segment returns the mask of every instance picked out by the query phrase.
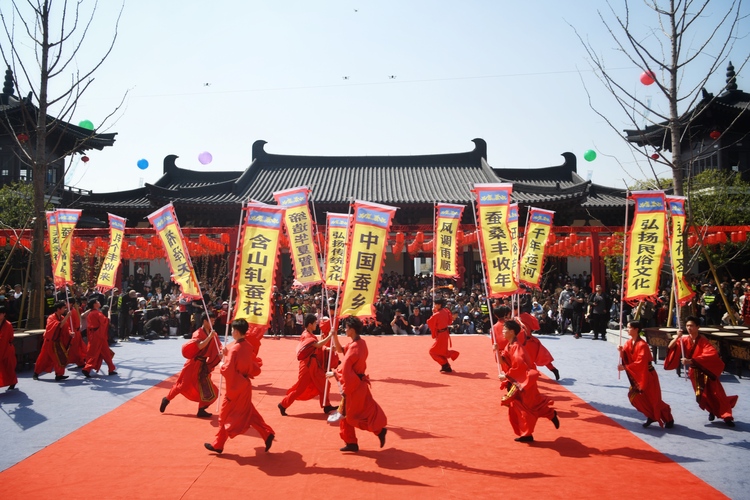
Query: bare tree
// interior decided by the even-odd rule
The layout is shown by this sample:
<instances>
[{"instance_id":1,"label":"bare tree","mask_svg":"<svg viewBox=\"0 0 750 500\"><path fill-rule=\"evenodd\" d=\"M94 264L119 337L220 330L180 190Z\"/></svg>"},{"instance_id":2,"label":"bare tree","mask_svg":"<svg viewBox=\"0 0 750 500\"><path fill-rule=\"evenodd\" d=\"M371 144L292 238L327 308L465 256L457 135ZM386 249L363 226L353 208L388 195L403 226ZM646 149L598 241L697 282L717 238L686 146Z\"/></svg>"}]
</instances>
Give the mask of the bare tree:
<instances>
[{"instance_id":1,"label":"bare tree","mask_svg":"<svg viewBox=\"0 0 750 500\"><path fill-rule=\"evenodd\" d=\"M632 1L622 0L622 12L617 12L611 3L607 2L609 12L607 17L599 11L599 17L615 44L615 49L653 80L658 93L664 99L656 102L634 90L632 82L618 81L608 69L605 58L597 48L576 31L577 36L585 48L595 72L634 129L626 139L633 148L635 156L648 161L653 177L658 178L652 161L671 168L675 195L683 195L687 156L683 154L682 146L691 129L691 124L698 119L712 97L704 91L707 81L727 60L739 35L740 22L744 19L741 0L699 0L642 0L643 8L651 11L649 27L643 27L644 16L632 16ZM605 115L592 104L592 108L619 136L622 132L615 117ZM745 57L739 67L744 67L750 55L743 51L740 58ZM662 150L671 150L671 157L667 157ZM703 99L702 105L695 107Z\"/></svg>"},{"instance_id":2,"label":"bare tree","mask_svg":"<svg viewBox=\"0 0 750 500\"><path fill-rule=\"evenodd\" d=\"M0 5L0 20L2 24L4 40L0 40L0 52L14 79L16 89L27 88L29 95L19 102L21 119L9 120L6 111L5 122L16 142L16 150L23 164L31 170L35 218L32 252L32 304L29 326L41 327L43 319L45 201L53 192L47 192L45 184L49 167L64 161L67 157L94 147L102 148L101 136L89 128L69 124L79 101L94 80L93 76L110 54L115 44L124 3L120 7L113 27L111 39L105 41L90 39L98 7L97 0L4 0ZM94 48L99 53L86 68L78 68L79 61L87 59L84 48ZM100 128L117 112L119 106L101 121Z\"/></svg>"}]
</instances>

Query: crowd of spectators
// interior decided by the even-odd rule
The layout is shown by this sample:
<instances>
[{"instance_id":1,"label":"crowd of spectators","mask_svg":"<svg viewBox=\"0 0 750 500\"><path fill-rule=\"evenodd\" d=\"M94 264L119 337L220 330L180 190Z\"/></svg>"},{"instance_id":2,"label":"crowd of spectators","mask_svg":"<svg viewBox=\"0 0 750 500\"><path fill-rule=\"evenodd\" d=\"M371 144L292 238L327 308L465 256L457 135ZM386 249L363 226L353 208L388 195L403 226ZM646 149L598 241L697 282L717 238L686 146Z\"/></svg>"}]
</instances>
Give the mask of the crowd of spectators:
<instances>
[{"instance_id":1,"label":"crowd of spectators","mask_svg":"<svg viewBox=\"0 0 750 500\"><path fill-rule=\"evenodd\" d=\"M54 302L69 297L82 308L90 298L98 298L103 306L111 307L111 339L126 339L134 336L146 339L174 335L189 336L197 327L197 319L206 308L217 313L216 330L223 334L229 307L227 290L217 291L208 286L202 300L188 300L180 295L179 286L160 276L137 273L122 280L122 288L103 295L85 283L68 287L68 291L56 292L51 282L45 287L47 314L51 314ZM433 280L431 275L405 276L392 272L383 275L375 309L375 317L365 321L364 333L375 335L430 335L426 322L431 315L433 297L442 296L453 316L452 334L488 333L491 324L491 311L500 305L510 305L510 298L487 300L480 277L474 276L474 284L460 287L448 280ZM600 284L592 289L591 276L585 273L548 275L543 290L521 289L515 301L518 311L532 314L539 320L541 333L579 335L593 330L604 338L605 331L596 331L602 328L617 329L620 321L620 298L619 285ZM720 287L731 311L739 323L750 324L750 283L744 279L738 281L727 278L718 285L712 278L696 279L691 284L697 295L688 305L690 314L700 318L703 325L731 324L727 307L719 292ZM325 291L320 288L297 289L290 278L273 290L273 309L269 335L298 336L303 328L304 317L307 313L330 315L334 313L336 291ZM623 305L622 321L638 318L644 327L667 326L670 304L669 283L661 291L657 301ZM6 305L9 320L16 325L24 293L21 285L0 289L0 305Z\"/></svg>"}]
</instances>

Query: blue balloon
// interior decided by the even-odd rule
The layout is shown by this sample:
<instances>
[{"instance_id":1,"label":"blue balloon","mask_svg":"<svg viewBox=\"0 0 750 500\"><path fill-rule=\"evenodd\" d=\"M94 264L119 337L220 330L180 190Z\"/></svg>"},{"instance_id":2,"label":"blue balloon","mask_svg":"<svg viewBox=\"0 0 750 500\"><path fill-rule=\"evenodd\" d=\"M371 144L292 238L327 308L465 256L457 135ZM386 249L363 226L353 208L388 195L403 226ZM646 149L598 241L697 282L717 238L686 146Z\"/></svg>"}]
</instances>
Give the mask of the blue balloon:
<instances>
[{"instance_id":1,"label":"blue balloon","mask_svg":"<svg viewBox=\"0 0 750 500\"><path fill-rule=\"evenodd\" d=\"M138 159L137 165L139 169L144 170L148 168L149 164L149 162L145 159L140 159L139 161Z\"/></svg>"}]
</instances>

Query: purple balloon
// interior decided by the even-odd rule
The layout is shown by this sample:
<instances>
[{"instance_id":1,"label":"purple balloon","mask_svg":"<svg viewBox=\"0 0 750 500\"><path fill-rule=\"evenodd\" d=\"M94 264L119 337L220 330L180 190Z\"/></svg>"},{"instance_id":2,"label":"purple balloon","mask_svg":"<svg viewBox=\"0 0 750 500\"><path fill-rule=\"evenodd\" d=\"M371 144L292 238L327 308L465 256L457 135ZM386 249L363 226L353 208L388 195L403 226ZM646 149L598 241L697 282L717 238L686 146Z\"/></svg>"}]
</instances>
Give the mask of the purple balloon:
<instances>
[{"instance_id":1,"label":"purple balloon","mask_svg":"<svg viewBox=\"0 0 750 500\"><path fill-rule=\"evenodd\" d=\"M200 153L198 157L199 162L203 165L206 165L212 162L212 155L208 152L203 151L205 152Z\"/></svg>"}]
</instances>

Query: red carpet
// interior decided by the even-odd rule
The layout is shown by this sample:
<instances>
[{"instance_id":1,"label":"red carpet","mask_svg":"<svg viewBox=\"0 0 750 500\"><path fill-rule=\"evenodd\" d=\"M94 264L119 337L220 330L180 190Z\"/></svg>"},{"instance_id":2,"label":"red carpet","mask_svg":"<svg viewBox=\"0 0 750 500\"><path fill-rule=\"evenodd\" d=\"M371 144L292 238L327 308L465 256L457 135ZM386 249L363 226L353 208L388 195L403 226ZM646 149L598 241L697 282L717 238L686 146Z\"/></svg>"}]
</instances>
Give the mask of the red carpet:
<instances>
[{"instance_id":1,"label":"red carpet","mask_svg":"<svg viewBox=\"0 0 750 500\"><path fill-rule=\"evenodd\" d=\"M337 426L328 425L316 401L295 402L283 418L275 407L297 376L296 339L264 340L261 350L265 370L255 382L254 404L277 434L270 453L263 452L263 443L254 431L227 442L224 454L216 456L202 447L216 433L217 417L209 421L194 417L198 405L178 396L161 415L157 409L172 380L168 380L0 474L6 499L71 498L93 495L108 498L331 498L395 498L432 496L442 498L720 498L724 496L550 379L540 381L540 390L553 397L562 425L557 431L547 419L538 423L533 444L516 443L504 408L500 406L497 371L487 337L454 337L453 346L461 352L453 374L439 374L439 366L426 354L432 340L424 337L367 337L370 354L368 371L373 381L373 394L389 418L386 448L379 449L376 436L358 430L360 453L341 454Z\"/></svg>"}]
</instances>

